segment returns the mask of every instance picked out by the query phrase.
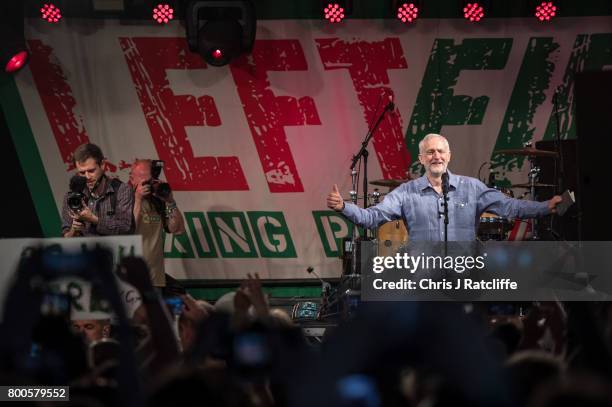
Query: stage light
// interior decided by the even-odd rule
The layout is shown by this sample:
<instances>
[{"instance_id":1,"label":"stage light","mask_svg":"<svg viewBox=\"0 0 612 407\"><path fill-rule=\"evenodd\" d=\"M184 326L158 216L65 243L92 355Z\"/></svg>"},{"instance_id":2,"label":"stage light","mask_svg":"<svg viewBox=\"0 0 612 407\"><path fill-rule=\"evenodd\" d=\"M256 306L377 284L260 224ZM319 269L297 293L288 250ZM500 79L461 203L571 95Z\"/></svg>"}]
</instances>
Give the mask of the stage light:
<instances>
[{"instance_id":1,"label":"stage light","mask_svg":"<svg viewBox=\"0 0 612 407\"><path fill-rule=\"evenodd\" d=\"M414 22L418 17L419 8L413 3L402 3L397 9L397 18L404 23L408 24Z\"/></svg>"},{"instance_id":2,"label":"stage light","mask_svg":"<svg viewBox=\"0 0 612 407\"><path fill-rule=\"evenodd\" d=\"M217 60L222 60L223 56L223 54L221 50L217 49L213 51L212 52L212 57Z\"/></svg>"},{"instance_id":3,"label":"stage light","mask_svg":"<svg viewBox=\"0 0 612 407\"><path fill-rule=\"evenodd\" d=\"M344 12L345 12L344 8L337 3L329 3L324 9L324 18L331 23L338 23L343 20L345 16Z\"/></svg>"},{"instance_id":4,"label":"stage light","mask_svg":"<svg viewBox=\"0 0 612 407\"><path fill-rule=\"evenodd\" d=\"M59 22L62 17L60 8L52 3L43 3L40 9L42 19L50 23L55 23Z\"/></svg>"},{"instance_id":5,"label":"stage light","mask_svg":"<svg viewBox=\"0 0 612 407\"><path fill-rule=\"evenodd\" d=\"M463 14L465 19L471 22L477 22L481 20L485 16L484 9L479 3L475 2L473 3L467 3L463 9Z\"/></svg>"},{"instance_id":6,"label":"stage light","mask_svg":"<svg viewBox=\"0 0 612 407\"><path fill-rule=\"evenodd\" d=\"M174 10L169 4L166 3L162 4L158 4L153 8L153 12L152 16L153 20L160 24L166 24L170 22L174 17Z\"/></svg>"},{"instance_id":7,"label":"stage light","mask_svg":"<svg viewBox=\"0 0 612 407\"><path fill-rule=\"evenodd\" d=\"M255 40L256 24L255 10L252 0L200 1L190 1L185 12L186 32L190 51L199 53L206 62L213 66L224 66L240 55L251 51Z\"/></svg>"},{"instance_id":8,"label":"stage light","mask_svg":"<svg viewBox=\"0 0 612 407\"><path fill-rule=\"evenodd\" d=\"M557 13L557 7L551 2L543 2L537 6L535 12L535 16L542 22L546 21L550 21Z\"/></svg>"},{"instance_id":9,"label":"stage light","mask_svg":"<svg viewBox=\"0 0 612 407\"><path fill-rule=\"evenodd\" d=\"M335 24L341 22L352 13L352 0L344 0L336 1L324 0L320 0L319 4L321 8L323 18L330 23Z\"/></svg>"},{"instance_id":10,"label":"stage light","mask_svg":"<svg viewBox=\"0 0 612 407\"><path fill-rule=\"evenodd\" d=\"M20 69L27 63L28 57L28 51L18 51L16 54L9 58L9 59L5 66L5 72L10 73L16 72Z\"/></svg>"},{"instance_id":11,"label":"stage light","mask_svg":"<svg viewBox=\"0 0 612 407\"><path fill-rule=\"evenodd\" d=\"M29 53L26 47L24 32L24 3L17 1L0 1L0 68L7 73L15 73L24 67L28 61Z\"/></svg>"}]
</instances>

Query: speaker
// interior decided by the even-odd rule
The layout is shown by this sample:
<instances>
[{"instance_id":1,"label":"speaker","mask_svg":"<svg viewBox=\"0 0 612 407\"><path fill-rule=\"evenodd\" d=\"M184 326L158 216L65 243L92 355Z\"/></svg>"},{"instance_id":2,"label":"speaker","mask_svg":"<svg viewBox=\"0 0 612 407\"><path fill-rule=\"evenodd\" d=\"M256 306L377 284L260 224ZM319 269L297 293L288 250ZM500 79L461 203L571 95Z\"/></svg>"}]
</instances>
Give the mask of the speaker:
<instances>
[{"instance_id":1,"label":"speaker","mask_svg":"<svg viewBox=\"0 0 612 407\"><path fill-rule=\"evenodd\" d=\"M575 75L575 84L577 148L577 199L579 215L579 237L584 241L612 240L612 217L608 212L610 206L608 186L610 181L610 168L607 161L612 151L612 115L610 109L612 105L612 72L607 70L602 72L588 72Z\"/></svg>"}]
</instances>

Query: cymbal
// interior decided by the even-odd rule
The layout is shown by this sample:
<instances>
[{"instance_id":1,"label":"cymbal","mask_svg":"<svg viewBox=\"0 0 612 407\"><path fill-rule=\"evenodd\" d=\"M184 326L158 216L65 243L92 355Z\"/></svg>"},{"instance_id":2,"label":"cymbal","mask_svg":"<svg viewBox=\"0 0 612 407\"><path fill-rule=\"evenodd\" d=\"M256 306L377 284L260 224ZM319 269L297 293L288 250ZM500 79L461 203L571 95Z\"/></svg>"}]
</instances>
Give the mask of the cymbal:
<instances>
[{"instance_id":1,"label":"cymbal","mask_svg":"<svg viewBox=\"0 0 612 407\"><path fill-rule=\"evenodd\" d=\"M524 147L526 148L514 149L510 149L496 150L492 153L497 154L501 154L522 156L545 157L551 157L555 158L559 155L553 151L541 150L531 147Z\"/></svg>"},{"instance_id":2,"label":"cymbal","mask_svg":"<svg viewBox=\"0 0 612 407\"><path fill-rule=\"evenodd\" d=\"M537 188L553 188L557 185L551 184L540 183L536 183L533 185ZM531 184L529 183L524 183L522 184L515 184L510 187L515 188L527 188L527 189L531 188Z\"/></svg>"},{"instance_id":3,"label":"cymbal","mask_svg":"<svg viewBox=\"0 0 612 407\"><path fill-rule=\"evenodd\" d=\"M408 181L411 179L379 179L381 180L376 180L369 182L372 185L394 188L397 187L403 183Z\"/></svg>"}]
</instances>

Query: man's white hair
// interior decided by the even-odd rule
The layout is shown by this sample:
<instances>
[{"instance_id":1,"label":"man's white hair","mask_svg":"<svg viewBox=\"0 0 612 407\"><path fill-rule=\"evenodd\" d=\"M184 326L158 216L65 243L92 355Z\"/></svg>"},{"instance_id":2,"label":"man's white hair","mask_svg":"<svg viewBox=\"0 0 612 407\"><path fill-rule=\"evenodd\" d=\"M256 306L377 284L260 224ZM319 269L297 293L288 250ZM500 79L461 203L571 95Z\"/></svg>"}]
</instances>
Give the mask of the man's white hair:
<instances>
[{"instance_id":1,"label":"man's white hair","mask_svg":"<svg viewBox=\"0 0 612 407\"><path fill-rule=\"evenodd\" d=\"M424 149L425 143L431 139L436 138L442 138L447 150L450 151L450 147L447 139L443 136L438 134L432 133L430 133L425 136L419 143L419 153L422 154L425 152Z\"/></svg>"}]
</instances>

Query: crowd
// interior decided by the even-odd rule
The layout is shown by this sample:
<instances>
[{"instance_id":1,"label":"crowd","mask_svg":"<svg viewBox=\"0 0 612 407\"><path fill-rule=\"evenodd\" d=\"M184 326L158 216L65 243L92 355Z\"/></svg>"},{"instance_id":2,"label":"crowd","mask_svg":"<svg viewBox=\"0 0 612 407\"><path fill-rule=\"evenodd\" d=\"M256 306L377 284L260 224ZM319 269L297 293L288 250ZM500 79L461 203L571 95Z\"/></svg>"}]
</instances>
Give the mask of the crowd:
<instances>
[{"instance_id":1,"label":"crowd","mask_svg":"<svg viewBox=\"0 0 612 407\"><path fill-rule=\"evenodd\" d=\"M612 308L606 303L529 303L501 305L415 302L361 303L355 313L326 332L321 343L307 340L299 326L281 309L272 309L257 274L248 274L241 285L212 304L195 299L179 290L166 298L152 284L147 264L140 258L126 257L114 268L111 254L100 248L81 255L79 261L68 261L65 254L51 249L36 249L24 254L6 298L0 340L0 376L2 385L62 385L70 387L70 405L107 406L402 406L612 406L610 345L612 341ZM53 292L53 279L75 276L89 280L113 314L111 319L86 321L71 320L69 293ZM132 316L125 314L115 279L124 279L139 291L142 303Z\"/></svg>"}]
</instances>

